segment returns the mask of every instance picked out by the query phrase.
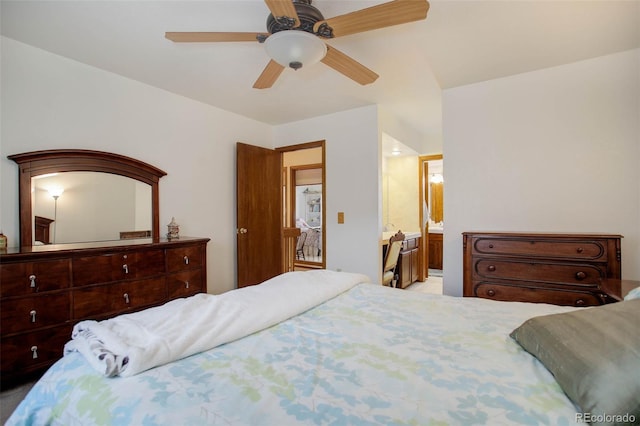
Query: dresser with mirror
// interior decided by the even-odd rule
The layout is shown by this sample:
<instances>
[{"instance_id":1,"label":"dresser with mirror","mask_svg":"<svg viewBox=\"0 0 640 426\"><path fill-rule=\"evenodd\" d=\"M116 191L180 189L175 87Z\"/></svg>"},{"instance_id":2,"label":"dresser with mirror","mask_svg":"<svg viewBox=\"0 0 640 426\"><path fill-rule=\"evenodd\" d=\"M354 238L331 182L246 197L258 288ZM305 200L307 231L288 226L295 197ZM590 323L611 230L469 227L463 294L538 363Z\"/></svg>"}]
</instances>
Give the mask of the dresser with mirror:
<instances>
[{"instance_id":1,"label":"dresser with mirror","mask_svg":"<svg viewBox=\"0 0 640 426\"><path fill-rule=\"evenodd\" d=\"M63 355L64 344L70 339L73 325L85 319L100 320L162 304L176 298L189 296L207 290L206 267L206 248L209 238L182 237L170 239L161 236L159 221L159 181L165 172L141 161L113 153L85 150L47 150L7 156L18 164L19 191L20 245L0 251L0 309L1 333L0 376L3 389L38 375Z\"/></svg>"}]
</instances>

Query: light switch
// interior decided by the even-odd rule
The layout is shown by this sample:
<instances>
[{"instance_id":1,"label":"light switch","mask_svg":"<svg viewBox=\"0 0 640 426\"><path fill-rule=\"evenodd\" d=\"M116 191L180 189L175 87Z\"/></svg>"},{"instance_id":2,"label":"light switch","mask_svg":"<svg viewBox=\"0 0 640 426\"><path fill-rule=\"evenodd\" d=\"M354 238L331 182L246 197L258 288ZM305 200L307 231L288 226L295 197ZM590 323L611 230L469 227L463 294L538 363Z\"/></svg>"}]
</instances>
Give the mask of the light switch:
<instances>
[{"instance_id":1,"label":"light switch","mask_svg":"<svg viewBox=\"0 0 640 426\"><path fill-rule=\"evenodd\" d=\"M338 212L338 216L337 220L338 224L344 224L344 212Z\"/></svg>"}]
</instances>

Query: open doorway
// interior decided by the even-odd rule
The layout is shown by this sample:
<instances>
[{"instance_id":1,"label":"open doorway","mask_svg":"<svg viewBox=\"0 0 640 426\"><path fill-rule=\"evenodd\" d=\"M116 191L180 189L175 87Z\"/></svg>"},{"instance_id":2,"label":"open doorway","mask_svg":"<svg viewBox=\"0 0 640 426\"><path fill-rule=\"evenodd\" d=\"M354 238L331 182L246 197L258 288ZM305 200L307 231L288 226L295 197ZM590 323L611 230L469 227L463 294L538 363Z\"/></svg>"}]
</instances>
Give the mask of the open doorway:
<instances>
[{"instance_id":1,"label":"open doorway","mask_svg":"<svg viewBox=\"0 0 640 426\"><path fill-rule=\"evenodd\" d=\"M292 205L289 213L293 215L292 222L301 232L297 242L294 264L298 266L307 266L307 264L323 264L322 229L323 191L322 168L315 165L295 166L291 168L291 174L292 182L291 187Z\"/></svg>"},{"instance_id":2,"label":"open doorway","mask_svg":"<svg viewBox=\"0 0 640 426\"><path fill-rule=\"evenodd\" d=\"M324 141L310 143L272 149L240 143L236 143L236 230L237 284L238 288L257 284L282 273L293 269L293 263L288 263L294 250L292 238L300 234L300 229L295 228L295 217L292 213L291 176L291 166L311 166L321 169L322 183L320 221L321 236L319 244L322 248L322 260L308 265L305 269L313 268L326 268L326 235L324 226L326 222L324 204L326 199L325 176L325 146ZM309 158L310 153L316 156Z\"/></svg>"},{"instance_id":3,"label":"open doorway","mask_svg":"<svg viewBox=\"0 0 640 426\"><path fill-rule=\"evenodd\" d=\"M294 270L317 269L326 267L325 243L326 239L325 226L325 200L326 194L324 156L324 142L318 142L282 148L283 180L283 205L284 211L283 228L298 228L301 232L297 238L294 257Z\"/></svg>"},{"instance_id":4,"label":"open doorway","mask_svg":"<svg viewBox=\"0 0 640 426\"><path fill-rule=\"evenodd\" d=\"M423 207L420 212L420 220L424 246L422 263L424 270L425 277L434 276L443 276L443 242L444 226L443 203L444 182L443 167L443 155L438 155L419 156L419 183L420 203Z\"/></svg>"}]
</instances>

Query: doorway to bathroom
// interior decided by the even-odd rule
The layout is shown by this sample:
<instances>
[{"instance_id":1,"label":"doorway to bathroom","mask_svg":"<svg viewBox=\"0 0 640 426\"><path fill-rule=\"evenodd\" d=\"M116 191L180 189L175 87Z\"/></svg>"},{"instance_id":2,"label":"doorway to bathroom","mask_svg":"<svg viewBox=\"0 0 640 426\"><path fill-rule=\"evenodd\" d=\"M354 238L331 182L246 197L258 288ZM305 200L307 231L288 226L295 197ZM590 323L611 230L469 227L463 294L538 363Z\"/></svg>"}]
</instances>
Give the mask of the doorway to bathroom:
<instances>
[{"instance_id":1,"label":"doorway to bathroom","mask_svg":"<svg viewBox=\"0 0 640 426\"><path fill-rule=\"evenodd\" d=\"M420 210L420 218L422 237L424 243L423 258L421 263L425 277L434 276L443 276L443 247L444 225L443 205L444 189L443 158L442 154L430 155L419 156L419 178Z\"/></svg>"}]
</instances>

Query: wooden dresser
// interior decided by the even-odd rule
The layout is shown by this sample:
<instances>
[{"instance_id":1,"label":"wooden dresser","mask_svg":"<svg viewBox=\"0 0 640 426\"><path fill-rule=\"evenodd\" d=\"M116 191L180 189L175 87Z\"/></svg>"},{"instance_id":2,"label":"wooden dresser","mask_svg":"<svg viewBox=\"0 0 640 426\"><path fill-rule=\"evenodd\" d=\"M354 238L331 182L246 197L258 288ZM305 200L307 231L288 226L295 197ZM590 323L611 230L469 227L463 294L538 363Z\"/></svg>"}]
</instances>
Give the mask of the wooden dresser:
<instances>
[{"instance_id":1,"label":"wooden dresser","mask_svg":"<svg viewBox=\"0 0 640 426\"><path fill-rule=\"evenodd\" d=\"M620 280L621 276L621 235L574 234L496 233L464 232L463 237L464 296L480 297L504 301L517 301L547 303L559 305L584 306L601 305L619 300L611 296L606 284L608 279Z\"/></svg>"},{"instance_id":2,"label":"wooden dresser","mask_svg":"<svg viewBox=\"0 0 640 426\"><path fill-rule=\"evenodd\" d=\"M83 319L103 319L161 304L175 298L184 297L206 291L206 246L209 238L182 238L170 241L134 240L91 243L39 246L7 250L0 255L0 317L1 323L0 374L3 389L41 372L62 356L64 345L70 338L73 325Z\"/></svg>"}]
</instances>

